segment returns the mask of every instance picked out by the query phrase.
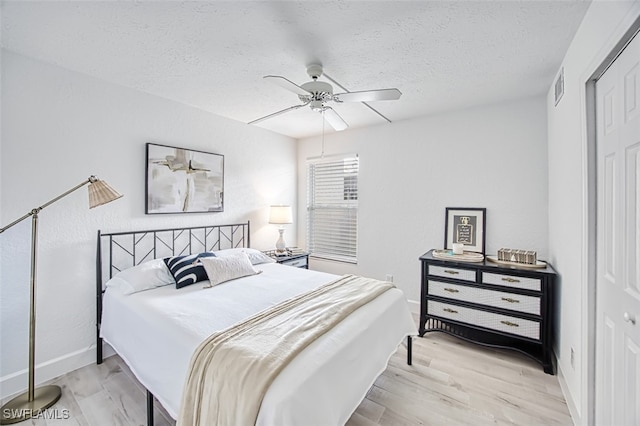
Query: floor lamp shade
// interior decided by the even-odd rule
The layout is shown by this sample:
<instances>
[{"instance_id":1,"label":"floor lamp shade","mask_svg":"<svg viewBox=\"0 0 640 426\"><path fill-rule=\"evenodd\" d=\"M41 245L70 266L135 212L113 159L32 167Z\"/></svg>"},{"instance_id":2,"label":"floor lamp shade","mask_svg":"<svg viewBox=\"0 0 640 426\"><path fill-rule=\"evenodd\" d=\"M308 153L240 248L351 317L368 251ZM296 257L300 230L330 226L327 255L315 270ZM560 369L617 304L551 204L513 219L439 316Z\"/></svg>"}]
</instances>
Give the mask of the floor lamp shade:
<instances>
[{"instance_id":1,"label":"floor lamp shade","mask_svg":"<svg viewBox=\"0 0 640 426\"><path fill-rule=\"evenodd\" d=\"M92 208L97 207L115 200L122 197L122 194L120 194L116 191L109 185L105 182L96 178L94 181L92 181L88 188L89 196L89 207Z\"/></svg>"},{"instance_id":2,"label":"floor lamp shade","mask_svg":"<svg viewBox=\"0 0 640 426\"><path fill-rule=\"evenodd\" d=\"M51 385L35 388L35 332L36 318L35 303L36 293L38 217L41 210L73 192L85 185L89 184L89 207L92 208L115 200L123 196L107 184L94 176L90 177L79 184L42 205L33 209L19 219L0 229L1 233L28 218L32 218L31 253L30 298L29 341L28 390L7 402L0 408L0 425L13 424L39 416L42 411L50 407L58 401L61 396L61 390L59 386Z\"/></svg>"},{"instance_id":3,"label":"floor lamp shade","mask_svg":"<svg viewBox=\"0 0 640 426\"><path fill-rule=\"evenodd\" d=\"M274 224L280 225L279 232L279 237L276 243L276 252L280 254L286 253L286 244L283 237L284 232L284 228L282 225L286 224L290 224L293 222L292 217L292 210L291 206L287 205L271 205L270 212L269 223Z\"/></svg>"}]
</instances>

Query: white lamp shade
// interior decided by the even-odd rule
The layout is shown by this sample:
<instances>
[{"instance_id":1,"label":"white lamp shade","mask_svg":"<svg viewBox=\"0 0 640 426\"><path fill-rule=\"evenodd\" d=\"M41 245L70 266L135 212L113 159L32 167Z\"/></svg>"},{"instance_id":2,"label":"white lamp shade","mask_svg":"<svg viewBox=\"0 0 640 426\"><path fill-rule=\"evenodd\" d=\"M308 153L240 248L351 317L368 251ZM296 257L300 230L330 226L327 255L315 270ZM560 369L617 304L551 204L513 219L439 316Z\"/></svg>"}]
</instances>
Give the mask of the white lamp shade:
<instances>
[{"instance_id":1,"label":"white lamp shade","mask_svg":"<svg viewBox=\"0 0 640 426\"><path fill-rule=\"evenodd\" d=\"M269 224L292 224L292 210L291 206L285 205L278 205L276 206L271 206L270 211Z\"/></svg>"}]
</instances>

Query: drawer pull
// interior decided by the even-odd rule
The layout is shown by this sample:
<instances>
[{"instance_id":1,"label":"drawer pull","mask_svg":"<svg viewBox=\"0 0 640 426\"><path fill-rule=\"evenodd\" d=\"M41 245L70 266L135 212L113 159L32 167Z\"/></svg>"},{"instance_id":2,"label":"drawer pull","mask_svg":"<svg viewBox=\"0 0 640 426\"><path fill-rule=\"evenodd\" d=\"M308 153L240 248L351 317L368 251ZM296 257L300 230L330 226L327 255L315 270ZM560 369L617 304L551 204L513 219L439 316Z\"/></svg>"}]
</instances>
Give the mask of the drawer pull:
<instances>
[{"instance_id":1,"label":"drawer pull","mask_svg":"<svg viewBox=\"0 0 640 426\"><path fill-rule=\"evenodd\" d=\"M458 311L448 308L446 308L442 309L446 312L453 313L458 313Z\"/></svg>"},{"instance_id":2,"label":"drawer pull","mask_svg":"<svg viewBox=\"0 0 640 426\"><path fill-rule=\"evenodd\" d=\"M458 293L459 291L460 290L449 288L444 288L445 291L452 293Z\"/></svg>"},{"instance_id":3,"label":"drawer pull","mask_svg":"<svg viewBox=\"0 0 640 426\"><path fill-rule=\"evenodd\" d=\"M506 325L508 326L515 327L519 327L519 324L508 321L501 321L501 323Z\"/></svg>"},{"instance_id":4,"label":"drawer pull","mask_svg":"<svg viewBox=\"0 0 640 426\"><path fill-rule=\"evenodd\" d=\"M452 275L456 275L460 273L458 271L448 270L444 270L444 272Z\"/></svg>"},{"instance_id":5,"label":"drawer pull","mask_svg":"<svg viewBox=\"0 0 640 426\"><path fill-rule=\"evenodd\" d=\"M512 298L508 298L502 297L501 299L504 301L506 301L510 303L520 303L520 301Z\"/></svg>"},{"instance_id":6,"label":"drawer pull","mask_svg":"<svg viewBox=\"0 0 640 426\"><path fill-rule=\"evenodd\" d=\"M503 281L511 283L519 283L520 281L520 280L512 278L506 277L501 279Z\"/></svg>"}]
</instances>

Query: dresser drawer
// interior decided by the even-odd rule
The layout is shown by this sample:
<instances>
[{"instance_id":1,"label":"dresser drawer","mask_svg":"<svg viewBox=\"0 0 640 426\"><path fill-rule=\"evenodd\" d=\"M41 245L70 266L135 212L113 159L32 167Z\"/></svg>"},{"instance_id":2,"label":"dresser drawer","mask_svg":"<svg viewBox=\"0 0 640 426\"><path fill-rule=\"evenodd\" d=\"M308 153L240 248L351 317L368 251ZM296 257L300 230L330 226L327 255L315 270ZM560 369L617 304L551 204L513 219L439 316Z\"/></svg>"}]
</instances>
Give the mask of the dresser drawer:
<instances>
[{"instance_id":1,"label":"dresser drawer","mask_svg":"<svg viewBox=\"0 0 640 426\"><path fill-rule=\"evenodd\" d=\"M530 338L536 340L540 340L540 323L538 322L495 313L487 312L439 302L430 300L427 303L427 314L439 317L482 327L503 332Z\"/></svg>"},{"instance_id":2,"label":"dresser drawer","mask_svg":"<svg viewBox=\"0 0 640 426\"><path fill-rule=\"evenodd\" d=\"M285 261L280 262L281 264L295 267L302 268L306 267L308 262L308 258L305 256L306 257L302 257Z\"/></svg>"},{"instance_id":3,"label":"dresser drawer","mask_svg":"<svg viewBox=\"0 0 640 426\"><path fill-rule=\"evenodd\" d=\"M508 287L538 291L541 291L541 279L523 277L492 273L482 272L482 278L481 282L483 283Z\"/></svg>"},{"instance_id":4,"label":"dresser drawer","mask_svg":"<svg viewBox=\"0 0 640 426\"><path fill-rule=\"evenodd\" d=\"M436 266L434 265L428 265L428 275L450 278L458 280L476 282L476 271L472 270L457 268Z\"/></svg>"},{"instance_id":5,"label":"dresser drawer","mask_svg":"<svg viewBox=\"0 0 640 426\"><path fill-rule=\"evenodd\" d=\"M519 295L510 293L488 290L480 288L439 282L437 281L429 280L428 285L428 294L441 297L469 302L527 313L540 315L540 297Z\"/></svg>"}]
</instances>

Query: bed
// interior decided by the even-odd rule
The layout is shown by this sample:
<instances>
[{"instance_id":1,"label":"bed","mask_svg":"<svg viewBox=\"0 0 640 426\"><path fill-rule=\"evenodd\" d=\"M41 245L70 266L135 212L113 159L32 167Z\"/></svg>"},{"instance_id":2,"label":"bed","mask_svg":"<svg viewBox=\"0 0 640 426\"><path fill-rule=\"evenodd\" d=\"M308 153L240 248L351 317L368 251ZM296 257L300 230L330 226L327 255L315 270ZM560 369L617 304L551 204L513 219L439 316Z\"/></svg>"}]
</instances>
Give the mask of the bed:
<instances>
[{"instance_id":1,"label":"bed","mask_svg":"<svg viewBox=\"0 0 640 426\"><path fill-rule=\"evenodd\" d=\"M108 285L119 272L164 257L205 252L224 253L241 249L250 250L250 222L239 224L113 233L98 233L97 280L97 362L102 363L102 340L106 341L127 364L148 392L148 423L153 424L153 395L174 419L178 418L185 379L193 352L207 337L273 305L337 279L336 275L260 261L254 267L262 273L241 278L207 289L200 282L177 290L175 285L167 285L126 294L116 286ZM411 336L418 333L402 292L394 287L355 311L328 332L309 345L284 368L270 385L262 401L256 421L257 425L344 424L363 399L376 378L386 367L388 360L406 338L409 365L411 358Z\"/></svg>"}]
</instances>

